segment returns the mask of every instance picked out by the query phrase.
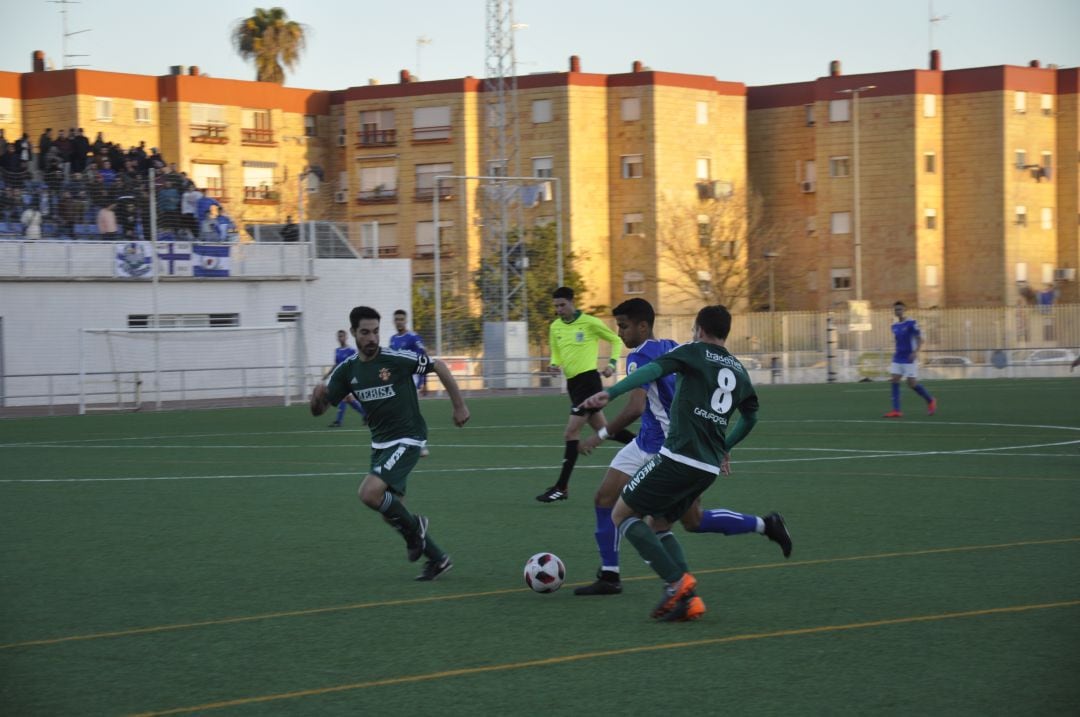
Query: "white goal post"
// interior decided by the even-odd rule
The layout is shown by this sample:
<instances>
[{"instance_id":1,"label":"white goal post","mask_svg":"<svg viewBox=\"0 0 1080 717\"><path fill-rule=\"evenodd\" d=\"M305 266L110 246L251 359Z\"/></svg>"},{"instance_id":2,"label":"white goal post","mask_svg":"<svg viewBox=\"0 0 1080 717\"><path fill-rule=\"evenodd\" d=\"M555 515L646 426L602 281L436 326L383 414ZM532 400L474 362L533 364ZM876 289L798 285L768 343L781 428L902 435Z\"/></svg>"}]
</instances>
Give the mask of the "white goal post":
<instances>
[{"instance_id":1,"label":"white goal post","mask_svg":"<svg viewBox=\"0 0 1080 717\"><path fill-rule=\"evenodd\" d=\"M103 410L138 410L151 403L155 407L214 407L281 404L288 406L304 389L301 338L295 324L254 327L203 327L104 329L81 329L79 336L79 414Z\"/></svg>"}]
</instances>

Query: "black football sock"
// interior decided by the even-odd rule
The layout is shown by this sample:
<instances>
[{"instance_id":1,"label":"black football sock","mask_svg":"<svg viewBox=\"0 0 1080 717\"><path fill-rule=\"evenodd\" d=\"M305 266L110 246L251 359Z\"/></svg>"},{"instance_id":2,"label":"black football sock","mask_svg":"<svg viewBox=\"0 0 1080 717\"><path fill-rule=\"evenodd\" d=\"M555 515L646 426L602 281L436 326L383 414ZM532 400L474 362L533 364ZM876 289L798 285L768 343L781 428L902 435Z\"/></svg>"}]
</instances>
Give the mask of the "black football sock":
<instances>
[{"instance_id":1,"label":"black football sock","mask_svg":"<svg viewBox=\"0 0 1080 717\"><path fill-rule=\"evenodd\" d=\"M636 434L626 429L622 429L611 438L623 444L629 444L636 438Z\"/></svg>"},{"instance_id":2,"label":"black football sock","mask_svg":"<svg viewBox=\"0 0 1080 717\"><path fill-rule=\"evenodd\" d=\"M567 441L565 445L564 456L561 472L555 487L564 491L567 489L569 480L578 456L578 450L579 440Z\"/></svg>"}]
</instances>

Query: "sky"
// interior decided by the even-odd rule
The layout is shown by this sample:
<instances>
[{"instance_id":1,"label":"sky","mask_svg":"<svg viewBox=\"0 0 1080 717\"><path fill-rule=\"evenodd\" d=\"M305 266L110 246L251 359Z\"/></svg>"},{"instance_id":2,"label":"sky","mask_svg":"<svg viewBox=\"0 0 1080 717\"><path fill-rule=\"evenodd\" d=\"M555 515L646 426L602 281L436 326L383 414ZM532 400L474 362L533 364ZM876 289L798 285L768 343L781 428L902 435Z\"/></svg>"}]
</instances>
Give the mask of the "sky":
<instances>
[{"instance_id":1,"label":"sky","mask_svg":"<svg viewBox=\"0 0 1080 717\"><path fill-rule=\"evenodd\" d=\"M583 72L610 73L628 72L634 59L653 70L705 75L753 86L808 81L827 74L830 60L841 60L843 75L928 67L931 3L921 0L515 0L517 74L568 70L569 55L580 55ZM257 8L273 5L252 0L81 0L65 6L46 0L0 0L0 14L7 27L0 48L0 71L29 72L33 50L43 50L57 69L63 67L61 7L67 7L68 32L90 30L68 37L68 44L69 64L84 64L97 70L148 75L168 74L171 65L195 65L213 77L254 80L254 68L236 55L230 43L230 27ZM287 75L286 86L331 90L367 84L370 79L393 84L402 68L426 80L486 75L486 0L274 0L307 29L308 47L295 71ZM943 69L1000 65L1025 65L1033 59L1067 68L1080 66L1080 0L932 0L932 13L945 18L933 24L933 45L942 52Z\"/></svg>"}]
</instances>

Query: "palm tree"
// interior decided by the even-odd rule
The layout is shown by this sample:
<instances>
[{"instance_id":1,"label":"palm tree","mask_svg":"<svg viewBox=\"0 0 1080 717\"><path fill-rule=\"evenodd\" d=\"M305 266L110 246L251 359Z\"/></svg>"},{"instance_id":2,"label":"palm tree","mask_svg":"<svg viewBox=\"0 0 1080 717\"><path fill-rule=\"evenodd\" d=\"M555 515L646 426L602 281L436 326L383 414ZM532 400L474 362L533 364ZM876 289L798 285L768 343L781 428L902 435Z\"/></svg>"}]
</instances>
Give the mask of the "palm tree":
<instances>
[{"instance_id":1,"label":"palm tree","mask_svg":"<svg viewBox=\"0 0 1080 717\"><path fill-rule=\"evenodd\" d=\"M269 9L255 8L253 16L237 21L232 33L234 47L244 60L254 59L258 81L284 84L286 68L293 69L305 47L306 38L304 26L297 22L288 20L288 16L284 8L274 7Z\"/></svg>"}]
</instances>

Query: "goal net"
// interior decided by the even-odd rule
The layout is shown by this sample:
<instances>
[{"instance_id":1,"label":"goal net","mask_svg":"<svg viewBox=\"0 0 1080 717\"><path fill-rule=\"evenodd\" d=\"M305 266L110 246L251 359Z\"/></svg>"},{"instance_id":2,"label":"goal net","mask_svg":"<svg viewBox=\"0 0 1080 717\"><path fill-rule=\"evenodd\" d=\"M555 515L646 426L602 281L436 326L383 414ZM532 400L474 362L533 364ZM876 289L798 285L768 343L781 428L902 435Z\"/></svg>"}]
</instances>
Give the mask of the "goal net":
<instances>
[{"instance_id":1,"label":"goal net","mask_svg":"<svg viewBox=\"0 0 1080 717\"><path fill-rule=\"evenodd\" d=\"M303 391L302 356L299 333L294 323L265 327L248 327L112 329L84 329L80 332L79 413L98 410L138 410L145 407L181 408L289 404Z\"/></svg>"}]
</instances>

